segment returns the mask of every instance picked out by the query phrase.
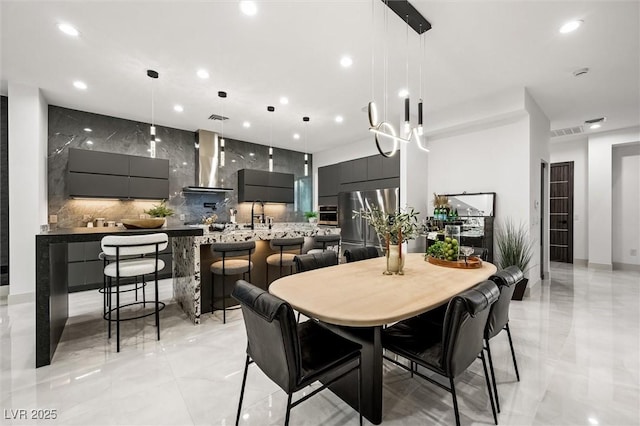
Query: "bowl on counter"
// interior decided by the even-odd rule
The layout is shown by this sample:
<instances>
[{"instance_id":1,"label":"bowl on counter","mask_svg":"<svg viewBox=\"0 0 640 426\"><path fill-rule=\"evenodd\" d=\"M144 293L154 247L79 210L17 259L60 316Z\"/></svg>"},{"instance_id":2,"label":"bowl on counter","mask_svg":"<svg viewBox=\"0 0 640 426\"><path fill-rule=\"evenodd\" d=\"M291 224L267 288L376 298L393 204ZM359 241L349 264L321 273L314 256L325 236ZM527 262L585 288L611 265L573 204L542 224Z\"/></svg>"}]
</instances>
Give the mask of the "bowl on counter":
<instances>
[{"instance_id":1,"label":"bowl on counter","mask_svg":"<svg viewBox=\"0 0 640 426\"><path fill-rule=\"evenodd\" d=\"M122 223L125 228L130 229L156 229L162 227L165 223L165 218L148 218L146 219L122 219Z\"/></svg>"}]
</instances>

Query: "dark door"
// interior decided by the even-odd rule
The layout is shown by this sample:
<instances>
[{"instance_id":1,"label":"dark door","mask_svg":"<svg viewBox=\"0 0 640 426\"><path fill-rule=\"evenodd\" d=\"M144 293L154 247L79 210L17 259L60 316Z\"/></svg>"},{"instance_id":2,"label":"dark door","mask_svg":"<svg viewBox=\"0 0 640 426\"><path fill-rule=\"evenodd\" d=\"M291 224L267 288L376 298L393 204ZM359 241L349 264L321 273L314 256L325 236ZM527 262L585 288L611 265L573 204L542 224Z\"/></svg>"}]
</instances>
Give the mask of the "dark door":
<instances>
[{"instance_id":1,"label":"dark door","mask_svg":"<svg viewBox=\"0 0 640 426\"><path fill-rule=\"evenodd\" d=\"M569 263L573 263L573 205L574 179L573 162L565 162L561 163L552 163L550 170L550 260L555 261Z\"/></svg>"}]
</instances>

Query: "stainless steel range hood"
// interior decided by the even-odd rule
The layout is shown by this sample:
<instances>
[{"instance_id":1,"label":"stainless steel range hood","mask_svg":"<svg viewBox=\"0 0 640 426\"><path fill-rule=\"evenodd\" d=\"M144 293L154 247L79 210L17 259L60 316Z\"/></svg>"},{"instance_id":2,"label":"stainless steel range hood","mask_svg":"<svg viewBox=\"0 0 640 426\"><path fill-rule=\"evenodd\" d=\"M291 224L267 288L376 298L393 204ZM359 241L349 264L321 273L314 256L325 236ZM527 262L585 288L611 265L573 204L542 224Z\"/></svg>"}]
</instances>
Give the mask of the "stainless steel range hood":
<instances>
[{"instance_id":1,"label":"stainless steel range hood","mask_svg":"<svg viewBox=\"0 0 640 426\"><path fill-rule=\"evenodd\" d=\"M222 187L218 185L218 167L220 159L219 144L218 134L210 131L200 129L196 132L197 140L195 147L195 177L196 185L183 187L183 193L195 193L226 192L233 191L233 188Z\"/></svg>"}]
</instances>

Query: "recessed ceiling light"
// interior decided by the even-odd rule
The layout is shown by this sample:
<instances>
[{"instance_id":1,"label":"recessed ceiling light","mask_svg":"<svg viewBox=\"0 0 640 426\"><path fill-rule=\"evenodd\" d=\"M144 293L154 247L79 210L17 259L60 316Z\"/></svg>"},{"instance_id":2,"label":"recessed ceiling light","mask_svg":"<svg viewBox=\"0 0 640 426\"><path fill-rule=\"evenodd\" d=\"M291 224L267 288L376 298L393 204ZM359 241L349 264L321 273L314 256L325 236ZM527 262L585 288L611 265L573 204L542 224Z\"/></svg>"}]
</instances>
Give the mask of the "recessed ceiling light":
<instances>
[{"instance_id":1,"label":"recessed ceiling light","mask_svg":"<svg viewBox=\"0 0 640 426\"><path fill-rule=\"evenodd\" d=\"M188 163L186 162L181 163L186 166Z\"/></svg>"},{"instance_id":2,"label":"recessed ceiling light","mask_svg":"<svg viewBox=\"0 0 640 426\"><path fill-rule=\"evenodd\" d=\"M289 102L288 98L283 96L283 97L280 98L280 103L283 105L285 105L289 103Z\"/></svg>"},{"instance_id":3,"label":"recessed ceiling light","mask_svg":"<svg viewBox=\"0 0 640 426\"><path fill-rule=\"evenodd\" d=\"M294 133L293 136L293 138L297 140L300 139L300 134L296 133Z\"/></svg>"},{"instance_id":4,"label":"recessed ceiling light","mask_svg":"<svg viewBox=\"0 0 640 426\"><path fill-rule=\"evenodd\" d=\"M594 130L598 129L602 127L602 123L606 121L606 117L601 117L597 118L588 120L585 121L585 124L589 126L589 129Z\"/></svg>"},{"instance_id":5,"label":"recessed ceiling light","mask_svg":"<svg viewBox=\"0 0 640 426\"><path fill-rule=\"evenodd\" d=\"M179 112L183 112L184 110L183 106L179 105L175 105L174 107L174 111Z\"/></svg>"},{"instance_id":6,"label":"recessed ceiling light","mask_svg":"<svg viewBox=\"0 0 640 426\"><path fill-rule=\"evenodd\" d=\"M409 94L408 90L406 89L402 89L398 92L398 96L402 98L404 98L408 96Z\"/></svg>"},{"instance_id":7,"label":"recessed ceiling light","mask_svg":"<svg viewBox=\"0 0 640 426\"><path fill-rule=\"evenodd\" d=\"M341 66L347 68L351 67L353 63L353 60L348 56L343 56L340 61Z\"/></svg>"},{"instance_id":8,"label":"recessed ceiling light","mask_svg":"<svg viewBox=\"0 0 640 426\"><path fill-rule=\"evenodd\" d=\"M64 33L70 36L76 37L79 36L79 32L77 29L70 25L65 23L61 23L59 24L58 25L58 29Z\"/></svg>"},{"instance_id":9,"label":"recessed ceiling light","mask_svg":"<svg viewBox=\"0 0 640 426\"><path fill-rule=\"evenodd\" d=\"M90 128L84 128L83 130L86 132L92 132L92 129Z\"/></svg>"},{"instance_id":10,"label":"recessed ceiling light","mask_svg":"<svg viewBox=\"0 0 640 426\"><path fill-rule=\"evenodd\" d=\"M232 159L231 162L234 163L237 161L234 159Z\"/></svg>"},{"instance_id":11,"label":"recessed ceiling light","mask_svg":"<svg viewBox=\"0 0 640 426\"><path fill-rule=\"evenodd\" d=\"M559 32L564 34L572 32L579 28L583 22L582 20L574 20L566 23L560 27Z\"/></svg>"},{"instance_id":12,"label":"recessed ceiling light","mask_svg":"<svg viewBox=\"0 0 640 426\"><path fill-rule=\"evenodd\" d=\"M249 153L250 156L254 156L256 154L252 153Z\"/></svg>"},{"instance_id":13,"label":"recessed ceiling light","mask_svg":"<svg viewBox=\"0 0 640 426\"><path fill-rule=\"evenodd\" d=\"M243 123L243 127L245 128L249 128L251 127L251 123L247 121L244 121Z\"/></svg>"},{"instance_id":14,"label":"recessed ceiling light","mask_svg":"<svg viewBox=\"0 0 640 426\"><path fill-rule=\"evenodd\" d=\"M344 120L342 116L339 115L335 117L336 124L337 123L342 123Z\"/></svg>"},{"instance_id":15,"label":"recessed ceiling light","mask_svg":"<svg viewBox=\"0 0 640 426\"><path fill-rule=\"evenodd\" d=\"M93 145L93 141L89 140L87 140L86 143L88 145Z\"/></svg>"},{"instance_id":16,"label":"recessed ceiling light","mask_svg":"<svg viewBox=\"0 0 640 426\"><path fill-rule=\"evenodd\" d=\"M256 15L257 11L257 6L255 2L253 1L240 1L240 9L245 15L252 16Z\"/></svg>"},{"instance_id":17,"label":"recessed ceiling light","mask_svg":"<svg viewBox=\"0 0 640 426\"><path fill-rule=\"evenodd\" d=\"M87 84L81 81L74 81L73 86L74 84L74 87L80 90L86 90L87 88Z\"/></svg>"},{"instance_id":18,"label":"recessed ceiling light","mask_svg":"<svg viewBox=\"0 0 640 426\"><path fill-rule=\"evenodd\" d=\"M161 142L162 140L160 138L156 137L155 140L155 142Z\"/></svg>"},{"instance_id":19,"label":"recessed ceiling light","mask_svg":"<svg viewBox=\"0 0 640 426\"><path fill-rule=\"evenodd\" d=\"M202 79L208 79L209 77L210 76L208 71L204 69L199 69L197 72L197 76Z\"/></svg>"}]
</instances>

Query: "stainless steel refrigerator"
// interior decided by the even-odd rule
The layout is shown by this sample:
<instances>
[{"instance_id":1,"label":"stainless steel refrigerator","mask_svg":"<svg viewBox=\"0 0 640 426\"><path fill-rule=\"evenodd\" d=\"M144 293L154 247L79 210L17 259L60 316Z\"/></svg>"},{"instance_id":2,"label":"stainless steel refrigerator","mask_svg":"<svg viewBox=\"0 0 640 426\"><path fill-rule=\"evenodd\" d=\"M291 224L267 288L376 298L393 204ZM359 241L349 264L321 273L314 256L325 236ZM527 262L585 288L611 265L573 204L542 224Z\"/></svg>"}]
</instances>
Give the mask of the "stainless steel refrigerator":
<instances>
[{"instance_id":1,"label":"stainless steel refrigerator","mask_svg":"<svg viewBox=\"0 0 640 426\"><path fill-rule=\"evenodd\" d=\"M343 249L347 249L359 246L372 245L381 249L382 245L373 227L369 226L365 220L357 217L352 219L353 211L358 211L375 207L384 212L393 213L399 209L399 188L382 189L365 191L343 192L339 193L338 198L338 225L341 229L341 236Z\"/></svg>"}]
</instances>

